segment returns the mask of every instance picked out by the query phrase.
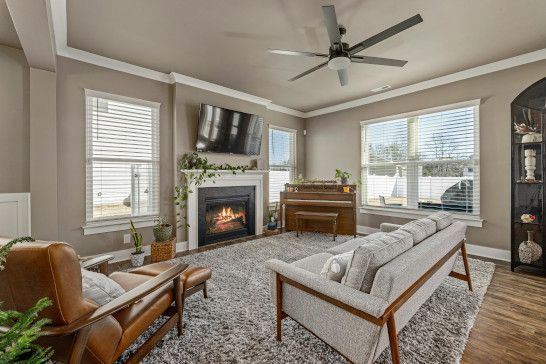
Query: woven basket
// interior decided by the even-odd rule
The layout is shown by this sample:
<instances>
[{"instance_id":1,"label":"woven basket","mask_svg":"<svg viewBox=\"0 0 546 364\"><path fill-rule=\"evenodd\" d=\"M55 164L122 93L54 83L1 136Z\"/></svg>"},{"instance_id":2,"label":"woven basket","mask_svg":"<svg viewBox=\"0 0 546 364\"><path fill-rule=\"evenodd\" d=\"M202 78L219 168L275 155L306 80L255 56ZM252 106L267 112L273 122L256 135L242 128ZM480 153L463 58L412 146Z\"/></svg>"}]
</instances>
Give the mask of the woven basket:
<instances>
[{"instance_id":1,"label":"woven basket","mask_svg":"<svg viewBox=\"0 0 546 364\"><path fill-rule=\"evenodd\" d=\"M176 254L176 240L174 236L173 238L167 241L161 242L156 242L154 241L151 245L151 262L153 263L173 259Z\"/></svg>"}]
</instances>

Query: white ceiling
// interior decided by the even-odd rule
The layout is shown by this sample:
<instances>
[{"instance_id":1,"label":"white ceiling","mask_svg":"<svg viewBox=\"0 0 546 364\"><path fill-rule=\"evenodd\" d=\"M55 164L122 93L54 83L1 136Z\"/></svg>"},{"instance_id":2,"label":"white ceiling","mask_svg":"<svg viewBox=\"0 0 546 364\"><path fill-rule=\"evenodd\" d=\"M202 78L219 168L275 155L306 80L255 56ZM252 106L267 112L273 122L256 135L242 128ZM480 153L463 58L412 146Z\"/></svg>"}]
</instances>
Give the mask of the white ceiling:
<instances>
[{"instance_id":1,"label":"white ceiling","mask_svg":"<svg viewBox=\"0 0 546 364\"><path fill-rule=\"evenodd\" d=\"M0 0L0 45L4 45L17 48L21 48L20 42L12 20L10 14L6 5L5 0Z\"/></svg>"},{"instance_id":2,"label":"white ceiling","mask_svg":"<svg viewBox=\"0 0 546 364\"><path fill-rule=\"evenodd\" d=\"M197 1L163 0L150 1L140 0L67 0L68 22L68 46L167 73L173 71L266 98L277 104L303 111L307 111L369 95L371 89L388 84L396 88L546 47L546 28L544 24L546 0L411 0L347 0L343 1L287 0L256 1L252 0L203 0ZM320 5L335 4L340 23L347 27L346 43L354 44L417 13L422 15L424 22L361 53L365 55L404 59L410 62L403 68L353 64L349 70L349 86L341 87L334 71L323 69L294 82L287 79L317 64L321 60L268 54L267 47L327 52L328 42ZM4 3L0 0L0 21Z\"/></svg>"}]
</instances>

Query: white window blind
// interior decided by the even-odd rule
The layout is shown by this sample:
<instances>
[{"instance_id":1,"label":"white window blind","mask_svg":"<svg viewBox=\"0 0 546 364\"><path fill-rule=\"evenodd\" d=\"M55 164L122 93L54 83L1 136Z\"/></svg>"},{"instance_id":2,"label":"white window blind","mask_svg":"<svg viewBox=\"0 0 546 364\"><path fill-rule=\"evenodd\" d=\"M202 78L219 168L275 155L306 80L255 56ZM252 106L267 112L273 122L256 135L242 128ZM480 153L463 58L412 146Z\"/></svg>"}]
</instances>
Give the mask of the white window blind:
<instances>
[{"instance_id":1,"label":"white window blind","mask_svg":"<svg viewBox=\"0 0 546 364\"><path fill-rule=\"evenodd\" d=\"M159 212L159 103L150 102L86 90L87 159L86 166L86 222L92 222L133 217L156 216Z\"/></svg>"},{"instance_id":2,"label":"white window blind","mask_svg":"<svg viewBox=\"0 0 546 364\"><path fill-rule=\"evenodd\" d=\"M278 202L280 199L280 192L284 190L284 185L292 181L296 172L296 132L292 130L277 128L270 125L269 130L269 202Z\"/></svg>"},{"instance_id":3,"label":"white window blind","mask_svg":"<svg viewBox=\"0 0 546 364\"><path fill-rule=\"evenodd\" d=\"M480 208L479 181L479 101L463 103L380 120L361 123L362 149L362 205L383 207L428 210L444 210L459 214L479 215Z\"/></svg>"}]
</instances>

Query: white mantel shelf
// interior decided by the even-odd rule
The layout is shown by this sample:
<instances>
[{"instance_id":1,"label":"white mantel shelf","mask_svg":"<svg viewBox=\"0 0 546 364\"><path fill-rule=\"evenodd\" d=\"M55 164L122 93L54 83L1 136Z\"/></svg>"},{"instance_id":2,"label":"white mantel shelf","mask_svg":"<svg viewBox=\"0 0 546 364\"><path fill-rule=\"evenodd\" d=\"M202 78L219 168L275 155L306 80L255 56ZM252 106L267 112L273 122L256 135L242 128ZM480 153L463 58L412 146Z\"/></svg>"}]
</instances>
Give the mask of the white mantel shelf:
<instances>
[{"instance_id":1,"label":"white mantel shelf","mask_svg":"<svg viewBox=\"0 0 546 364\"><path fill-rule=\"evenodd\" d=\"M236 174L264 174L269 173L269 170L253 170L249 169L245 171L244 172L240 170L235 170ZM183 169L179 172L186 174L193 173L197 173L203 171L200 169ZM234 174L232 170L211 170L213 169L207 171L218 173L221 174Z\"/></svg>"},{"instance_id":2,"label":"white mantel shelf","mask_svg":"<svg viewBox=\"0 0 546 364\"><path fill-rule=\"evenodd\" d=\"M188 246L189 250L198 248L198 197L199 189L210 187L224 187L247 186L255 186L255 234L260 235L263 231L263 176L270 171L264 170L248 170L244 172L239 171L235 173L231 170L210 170L220 175L206 180L202 184L195 188L194 182L190 180L190 190L187 201L188 237ZM188 170L180 170L182 174L197 173L203 171L198 169L192 169Z\"/></svg>"}]
</instances>

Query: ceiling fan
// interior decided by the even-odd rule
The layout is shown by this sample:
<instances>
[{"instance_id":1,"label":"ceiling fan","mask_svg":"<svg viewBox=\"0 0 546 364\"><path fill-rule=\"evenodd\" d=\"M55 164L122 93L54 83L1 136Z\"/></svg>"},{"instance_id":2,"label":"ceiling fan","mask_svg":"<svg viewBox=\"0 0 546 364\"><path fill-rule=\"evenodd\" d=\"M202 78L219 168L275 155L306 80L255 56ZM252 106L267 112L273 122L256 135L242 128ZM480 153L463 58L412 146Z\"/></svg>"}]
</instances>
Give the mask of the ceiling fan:
<instances>
[{"instance_id":1,"label":"ceiling fan","mask_svg":"<svg viewBox=\"0 0 546 364\"><path fill-rule=\"evenodd\" d=\"M351 63L360 63L381 65L399 67L403 67L408 61L393 59L355 55L358 53L409 28L422 22L422 17L418 14L407 19L365 40L350 47L347 43L342 42L342 37L346 32L346 28L338 23L335 9L333 5L322 6L323 15L329 38L331 43L328 54L311 52L274 49L267 49L272 53L286 55L327 58L328 60L288 80L294 81L326 66L331 69L337 71L341 86L348 85L348 76L347 69Z\"/></svg>"}]
</instances>

